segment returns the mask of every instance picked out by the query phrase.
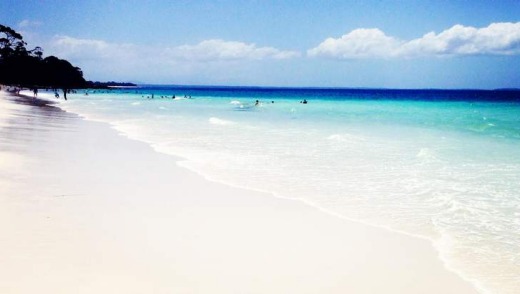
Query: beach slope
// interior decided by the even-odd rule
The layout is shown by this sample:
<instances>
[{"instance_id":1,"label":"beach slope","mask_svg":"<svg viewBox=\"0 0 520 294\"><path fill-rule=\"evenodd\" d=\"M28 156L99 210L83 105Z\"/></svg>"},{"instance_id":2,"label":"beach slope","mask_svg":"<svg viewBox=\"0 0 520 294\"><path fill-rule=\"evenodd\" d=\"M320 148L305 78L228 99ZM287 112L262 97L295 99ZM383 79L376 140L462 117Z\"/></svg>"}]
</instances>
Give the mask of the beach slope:
<instances>
[{"instance_id":1,"label":"beach slope","mask_svg":"<svg viewBox=\"0 0 520 294\"><path fill-rule=\"evenodd\" d=\"M279 199L266 194L231 187L210 181L177 165L178 158L160 154L144 143L129 140L104 123L87 121L42 101L0 93L0 293L8 294L35 293L276 293L477 293L471 285L443 267L430 242L333 217L297 201Z\"/></svg>"}]
</instances>

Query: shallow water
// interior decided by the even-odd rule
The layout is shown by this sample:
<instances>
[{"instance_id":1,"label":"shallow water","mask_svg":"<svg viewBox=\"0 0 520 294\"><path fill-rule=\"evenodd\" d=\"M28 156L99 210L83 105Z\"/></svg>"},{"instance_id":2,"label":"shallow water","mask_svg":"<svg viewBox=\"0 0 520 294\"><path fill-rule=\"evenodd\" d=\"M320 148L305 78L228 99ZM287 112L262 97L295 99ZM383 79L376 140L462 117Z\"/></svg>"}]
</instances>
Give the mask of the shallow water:
<instances>
[{"instance_id":1,"label":"shallow water","mask_svg":"<svg viewBox=\"0 0 520 294\"><path fill-rule=\"evenodd\" d=\"M127 136L150 143L157 151L183 157L181 164L211 179L242 187L270 192L281 197L301 200L335 215L410 234L432 240L446 266L486 291L497 293L517 293L520 289L520 167L520 92L484 91L292 89L213 87L142 87L138 88L75 94L59 106L89 118L108 122ZM304 99L309 100L308 104L299 103Z\"/></svg>"}]
</instances>

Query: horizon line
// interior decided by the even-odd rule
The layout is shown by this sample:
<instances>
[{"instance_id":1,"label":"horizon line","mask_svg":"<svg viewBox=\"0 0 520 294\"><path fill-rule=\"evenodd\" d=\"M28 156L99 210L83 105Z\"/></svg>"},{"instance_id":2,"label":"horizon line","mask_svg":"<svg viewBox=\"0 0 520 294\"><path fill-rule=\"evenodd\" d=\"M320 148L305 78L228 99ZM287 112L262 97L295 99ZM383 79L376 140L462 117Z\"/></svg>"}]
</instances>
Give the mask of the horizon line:
<instances>
[{"instance_id":1,"label":"horizon line","mask_svg":"<svg viewBox=\"0 0 520 294\"><path fill-rule=\"evenodd\" d=\"M449 88L400 88L378 87L356 87L334 86L270 86L248 85L219 85L197 84L177 84L149 83L129 82L141 86L152 86L165 87L169 86L178 87L195 87L218 88L241 88L274 89L305 89L328 90L402 90L406 91L423 90L450 91L520 91L520 88L511 87L497 88Z\"/></svg>"}]
</instances>

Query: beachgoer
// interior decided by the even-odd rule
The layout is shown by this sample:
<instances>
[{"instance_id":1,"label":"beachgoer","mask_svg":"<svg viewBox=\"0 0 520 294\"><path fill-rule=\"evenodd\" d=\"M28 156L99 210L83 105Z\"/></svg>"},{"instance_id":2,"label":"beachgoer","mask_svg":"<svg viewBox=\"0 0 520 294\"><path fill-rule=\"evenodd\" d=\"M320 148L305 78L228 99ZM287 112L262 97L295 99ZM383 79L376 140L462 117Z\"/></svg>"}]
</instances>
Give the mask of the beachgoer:
<instances>
[{"instance_id":1,"label":"beachgoer","mask_svg":"<svg viewBox=\"0 0 520 294\"><path fill-rule=\"evenodd\" d=\"M258 106L259 104L259 100L256 100L255 102L255 106Z\"/></svg>"},{"instance_id":2,"label":"beachgoer","mask_svg":"<svg viewBox=\"0 0 520 294\"><path fill-rule=\"evenodd\" d=\"M304 99L302 103L305 104L307 104L307 100Z\"/></svg>"},{"instance_id":3,"label":"beachgoer","mask_svg":"<svg viewBox=\"0 0 520 294\"><path fill-rule=\"evenodd\" d=\"M33 89L34 97L37 97L38 93L38 89L36 88Z\"/></svg>"},{"instance_id":4,"label":"beachgoer","mask_svg":"<svg viewBox=\"0 0 520 294\"><path fill-rule=\"evenodd\" d=\"M58 92L56 90L55 94L55 98L59 98L60 97Z\"/></svg>"}]
</instances>

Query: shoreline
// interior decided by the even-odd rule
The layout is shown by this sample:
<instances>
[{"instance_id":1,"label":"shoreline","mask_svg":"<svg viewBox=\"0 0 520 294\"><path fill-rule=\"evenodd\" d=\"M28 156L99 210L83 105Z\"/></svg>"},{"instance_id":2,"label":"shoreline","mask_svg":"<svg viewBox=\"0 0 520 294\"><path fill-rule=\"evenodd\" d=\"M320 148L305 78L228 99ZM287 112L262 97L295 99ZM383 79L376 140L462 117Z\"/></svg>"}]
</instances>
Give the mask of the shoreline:
<instances>
[{"instance_id":1,"label":"shoreline","mask_svg":"<svg viewBox=\"0 0 520 294\"><path fill-rule=\"evenodd\" d=\"M107 291L102 285L109 285L115 289L127 286L118 281L95 275L94 270L106 271L109 278L121 270L126 277L139 276L129 290L139 293L138 288L156 293L171 293L172 289L182 289L192 293L228 293L237 290L262 293L304 292L343 293L350 291L357 293L476 293L469 283L445 267L430 242L406 236L329 215L313 206L284 198L213 182L179 165L179 159L159 153L147 144L124 137L104 123L89 121L50 105L53 110L28 102L10 122L1 124L0 135L8 143L0 143L0 153L8 147L22 159L29 158L31 173L22 167L17 175L7 174L7 181L13 180L17 189L7 186L1 199L5 212L10 208L31 207L49 217L70 221L70 227L63 228L61 223L54 223L39 231L37 220L31 214L18 215L6 212L8 222L20 226L16 219L21 217L29 232L40 232L37 236L21 234L19 241L31 241L44 247L43 251L30 245L24 250L15 247L13 241L0 240L0 248L5 252L13 252L15 257L3 258L16 269L19 262L29 266L32 258L57 257L50 265L60 268L69 256L78 261L67 277L68 289L47 289L55 293L70 293L73 289L90 293ZM90 242L79 253L67 250L56 252L45 246L48 236L61 240L67 249L76 243L68 238L79 227L80 237ZM10 281L0 281L2 293L31 293L30 289L18 291L12 284L21 279L15 273L1 273L11 277ZM135 265L136 259L157 274L150 276L143 272L120 268L120 264ZM43 119L46 124L34 130L28 121ZM137 238L135 232L126 228L130 224L148 238ZM39 279L47 266L43 263L33 274ZM2 102L16 104L5 93L1 92ZM92 258L92 264L81 258L80 253ZM107 267L99 259L100 255L108 258ZM43 199L32 196L35 191L44 195ZM46 276L55 279L59 269ZM63 179L55 174L64 171L67 179ZM236 269L237 264L247 268L248 272ZM98 283L86 282L93 275ZM169 250L187 252L187 257ZM9 129L19 131L14 138ZM177 277L172 285L169 274ZM71 199L66 204L56 199ZM149 290L158 285L164 290ZM84 281L83 287L77 284L78 280ZM37 114L30 114L35 108L39 110ZM265 264L266 258L275 264ZM116 216L102 215L115 212ZM113 235L116 242L109 242ZM2 229L14 232L10 227ZM382 283L375 286L373 280ZM31 140L26 141L25 132ZM70 195L90 195L85 197ZM91 184L86 186L85 179Z\"/></svg>"},{"instance_id":2,"label":"shoreline","mask_svg":"<svg viewBox=\"0 0 520 294\"><path fill-rule=\"evenodd\" d=\"M440 241L429 237L400 230L380 224L374 224L353 218L351 218L335 212L302 198L293 198L284 196L273 191L262 189L257 189L228 182L214 178L195 169L184 163L189 163L189 159L186 158L181 154L165 152L157 148L151 143L141 139L131 136L119 128L117 124L101 119L92 118L83 114L72 112L83 120L105 124L122 136L130 140L148 145L154 152L176 158L176 164L180 167L198 175L207 181L235 188L263 194L267 197L273 197L279 199L291 201L295 201L311 208L317 210L330 216L372 228L381 229L391 233L403 235L408 237L415 238L429 242L446 270L453 273L464 281L470 284L480 293L488 293L478 280L473 280L467 277L462 273L451 266L450 260L444 257L442 253L442 249L437 248ZM69 111L59 106L60 102L66 102L60 99L57 101L46 92L45 97L37 99L43 99L43 101L48 102L64 111ZM18 94L29 99L33 99L30 92Z\"/></svg>"}]
</instances>

